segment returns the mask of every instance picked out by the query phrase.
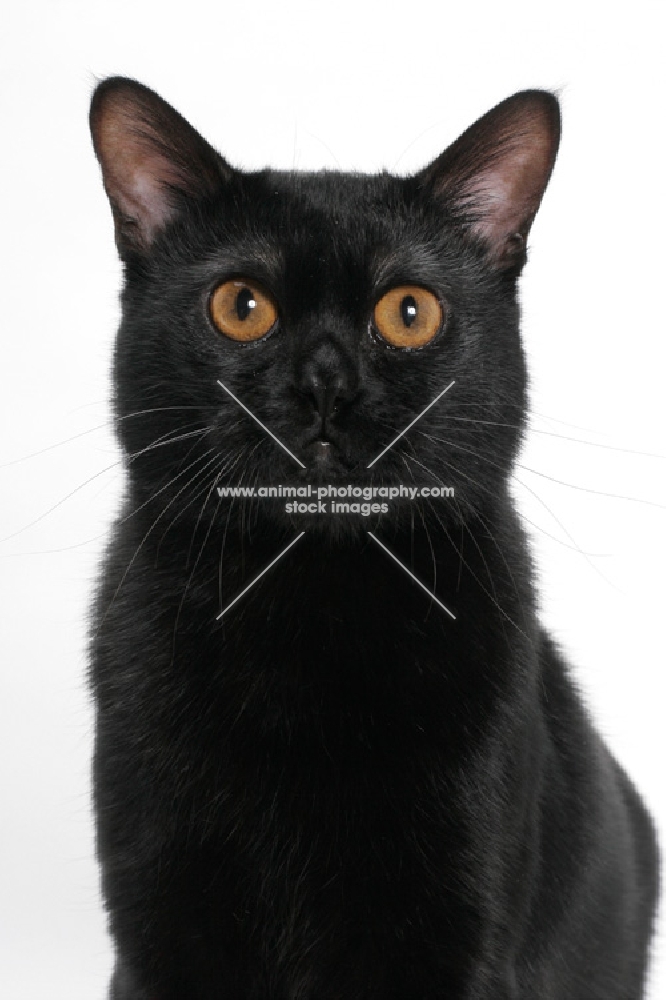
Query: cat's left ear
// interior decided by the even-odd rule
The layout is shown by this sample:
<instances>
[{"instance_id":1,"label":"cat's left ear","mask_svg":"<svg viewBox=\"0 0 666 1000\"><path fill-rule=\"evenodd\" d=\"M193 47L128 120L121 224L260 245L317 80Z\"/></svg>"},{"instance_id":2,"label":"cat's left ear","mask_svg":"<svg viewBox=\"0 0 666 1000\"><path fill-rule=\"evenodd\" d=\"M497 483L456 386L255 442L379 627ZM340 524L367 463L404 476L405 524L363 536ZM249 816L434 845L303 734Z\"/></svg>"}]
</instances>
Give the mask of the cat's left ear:
<instances>
[{"instance_id":1,"label":"cat's left ear","mask_svg":"<svg viewBox=\"0 0 666 1000\"><path fill-rule=\"evenodd\" d=\"M122 257L146 253L157 235L176 215L184 199L199 199L212 196L233 170L183 117L153 91L134 80L113 76L103 81L95 90L90 108L90 123L95 152L102 168L104 185L113 211L118 249Z\"/></svg>"},{"instance_id":2,"label":"cat's left ear","mask_svg":"<svg viewBox=\"0 0 666 1000\"><path fill-rule=\"evenodd\" d=\"M444 199L452 212L484 245L494 266L502 270L518 271L525 260L526 240L553 168L559 144L561 126L558 100L550 92L531 90L518 93L500 103L472 125L443 153L416 177L430 196Z\"/></svg>"}]
</instances>

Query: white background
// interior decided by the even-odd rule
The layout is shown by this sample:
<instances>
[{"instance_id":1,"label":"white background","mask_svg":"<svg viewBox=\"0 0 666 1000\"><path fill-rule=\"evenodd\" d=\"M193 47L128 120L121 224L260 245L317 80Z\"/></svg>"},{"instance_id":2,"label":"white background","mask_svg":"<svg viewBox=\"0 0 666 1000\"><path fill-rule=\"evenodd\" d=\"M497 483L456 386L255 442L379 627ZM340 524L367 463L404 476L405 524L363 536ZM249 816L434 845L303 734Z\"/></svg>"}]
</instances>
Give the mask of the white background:
<instances>
[{"instance_id":1,"label":"white background","mask_svg":"<svg viewBox=\"0 0 666 1000\"><path fill-rule=\"evenodd\" d=\"M2 123L0 252L2 256L0 405L3 445L0 471L2 604L0 728L0 994L10 1000L103 1000L111 959L97 887L87 778L93 718L85 686L85 619L105 529L116 507L122 484L108 422L108 371L120 280L110 216L87 134L87 106L95 80L113 73L131 75L159 90L236 165L414 170L429 161L475 118L514 90L537 85L560 91L565 129L558 165L532 234L530 263L523 279L524 333L533 384L533 429L516 476L515 494L533 525L544 619L569 654L600 728L637 783L664 831L664 561L665 551L664 332L663 29L661 4L537 3L300 3L32 2L5 9L0 44ZM664 933L656 941L651 1000L666 997Z\"/></svg>"}]
</instances>

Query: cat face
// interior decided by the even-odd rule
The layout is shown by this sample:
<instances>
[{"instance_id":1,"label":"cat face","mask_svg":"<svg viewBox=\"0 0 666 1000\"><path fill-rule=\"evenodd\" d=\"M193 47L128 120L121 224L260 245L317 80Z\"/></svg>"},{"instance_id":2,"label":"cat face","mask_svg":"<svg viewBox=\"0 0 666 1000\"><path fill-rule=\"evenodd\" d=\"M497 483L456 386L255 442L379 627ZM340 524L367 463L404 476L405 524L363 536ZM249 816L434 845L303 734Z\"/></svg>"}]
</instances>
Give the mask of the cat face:
<instances>
[{"instance_id":1,"label":"cat face","mask_svg":"<svg viewBox=\"0 0 666 1000\"><path fill-rule=\"evenodd\" d=\"M202 485L341 484L454 485L458 501L439 510L440 516L458 518L482 506L507 478L520 437L525 403L525 371L519 339L515 284L525 258L525 241L554 161L559 133L558 107L551 95L533 91L514 96L487 114L422 173L406 178L325 172L314 174L234 171L165 101L133 81L112 78L97 88L91 111L93 136L115 218L117 243L127 271L115 367L116 402L121 443L130 457L130 476L147 495L162 487L173 500L171 478L190 465ZM379 459L377 456L453 381L455 385ZM285 518L284 503L265 506L266 516Z\"/></svg>"}]
</instances>

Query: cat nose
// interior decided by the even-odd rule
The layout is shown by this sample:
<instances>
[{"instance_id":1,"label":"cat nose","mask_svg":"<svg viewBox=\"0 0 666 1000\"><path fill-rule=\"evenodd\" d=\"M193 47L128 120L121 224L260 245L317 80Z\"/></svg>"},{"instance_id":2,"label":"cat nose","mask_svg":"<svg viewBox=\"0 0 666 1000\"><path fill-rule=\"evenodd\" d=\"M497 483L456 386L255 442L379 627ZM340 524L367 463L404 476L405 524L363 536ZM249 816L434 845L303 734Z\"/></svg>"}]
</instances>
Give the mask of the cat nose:
<instances>
[{"instance_id":1,"label":"cat nose","mask_svg":"<svg viewBox=\"0 0 666 1000\"><path fill-rule=\"evenodd\" d=\"M301 381L300 390L303 395L307 396L312 400L315 409L321 419L323 426L327 420L331 419L337 411L345 393L342 376L338 374L329 375L325 373L319 372L315 369L310 369Z\"/></svg>"},{"instance_id":2,"label":"cat nose","mask_svg":"<svg viewBox=\"0 0 666 1000\"><path fill-rule=\"evenodd\" d=\"M295 386L301 395L309 400L314 414L319 416L320 426L318 433L319 438L325 440L327 426L334 419L341 405L350 402L357 394L359 383L358 367L349 351L331 337L327 337L322 339L299 358L295 372Z\"/></svg>"},{"instance_id":3,"label":"cat nose","mask_svg":"<svg viewBox=\"0 0 666 1000\"><path fill-rule=\"evenodd\" d=\"M343 366L326 364L320 358L310 360L303 368L297 383L299 392L310 400L315 413L319 416L321 423L321 434L324 434L326 426L335 416L341 404L350 401L356 394L356 388L351 372L347 373Z\"/></svg>"}]
</instances>

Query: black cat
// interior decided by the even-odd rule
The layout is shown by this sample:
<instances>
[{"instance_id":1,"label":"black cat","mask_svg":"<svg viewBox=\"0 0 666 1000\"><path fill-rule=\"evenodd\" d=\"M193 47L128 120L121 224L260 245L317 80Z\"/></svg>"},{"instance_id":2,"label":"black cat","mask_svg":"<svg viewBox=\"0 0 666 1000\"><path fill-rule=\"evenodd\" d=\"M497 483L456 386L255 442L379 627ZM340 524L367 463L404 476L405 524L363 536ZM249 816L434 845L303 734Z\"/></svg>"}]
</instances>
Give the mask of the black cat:
<instances>
[{"instance_id":1,"label":"black cat","mask_svg":"<svg viewBox=\"0 0 666 1000\"><path fill-rule=\"evenodd\" d=\"M425 170L412 176L233 170L164 100L134 81L112 77L96 88L90 121L125 267L123 314L115 356L115 403L119 440L127 459L127 494L106 558L92 629L92 680L97 708L94 784L103 890L118 958L110 992L113 1000L634 1000L642 996L657 889L657 850L650 820L632 786L592 727L564 662L536 619L530 555L506 487L524 428L526 381L516 294L528 233L556 157L560 127L557 101L545 91L520 92L487 113ZM377 487L369 509L296 514L292 502L222 496L228 485ZM455 496L381 502L381 488L398 485L454 487Z\"/></svg>"}]
</instances>

